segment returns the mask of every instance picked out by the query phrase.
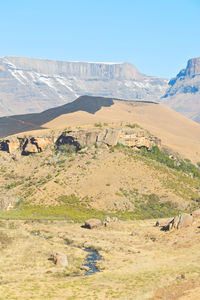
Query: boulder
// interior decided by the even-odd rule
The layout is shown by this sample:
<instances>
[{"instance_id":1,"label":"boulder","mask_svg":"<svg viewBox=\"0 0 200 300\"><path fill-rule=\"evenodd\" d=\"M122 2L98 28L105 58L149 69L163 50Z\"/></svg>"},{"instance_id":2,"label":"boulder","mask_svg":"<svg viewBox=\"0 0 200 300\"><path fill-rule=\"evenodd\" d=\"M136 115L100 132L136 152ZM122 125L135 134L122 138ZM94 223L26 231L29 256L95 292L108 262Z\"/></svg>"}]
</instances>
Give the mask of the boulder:
<instances>
[{"instance_id":1,"label":"boulder","mask_svg":"<svg viewBox=\"0 0 200 300\"><path fill-rule=\"evenodd\" d=\"M6 151L10 153L11 154L15 153L19 148L20 146L19 140L16 138L12 138L8 140L1 140L0 143L0 150L2 151Z\"/></svg>"},{"instance_id":2,"label":"boulder","mask_svg":"<svg viewBox=\"0 0 200 300\"><path fill-rule=\"evenodd\" d=\"M113 217L111 220L111 221L116 222L120 221L119 220L117 217Z\"/></svg>"},{"instance_id":3,"label":"boulder","mask_svg":"<svg viewBox=\"0 0 200 300\"><path fill-rule=\"evenodd\" d=\"M111 222L111 219L108 215L105 220L106 224L107 223Z\"/></svg>"},{"instance_id":4,"label":"boulder","mask_svg":"<svg viewBox=\"0 0 200 300\"><path fill-rule=\"evenodd\" d=\"M31 153L38 153L38 149L36 145L34 144L29 143L25 146L24 151L24 153L30 154Z\"/></svg>"},{"instance_id":5,"label":"boulder","mask_svg":"<svg viewBox=\"0 0 200 300\"><path fill-rule=\"evenodd\" d=\"M103 225L102 221L98 219L90 219L86 221L85 220L85 224L84 227L90 229L97 228Z\"/></svg>"},{"instance_id":6,"label":"boulder","mask_svg":"<svg viewBox=\"0 0 200 300\"><path fill-rule=\"evenodd\" d=\"M8 143L9 153L11 153L11 154L15 152L19 149L19 141L18 140L15 140L11 141Z\"/></svg>"},{"instance_id":7,"label":"boulder","mask_svg":"<svg viewBox=\"0 0 200 300\"><path fill-rule=\"evenodd\" d=\"M152 149L152 146L160 146L161 144L161 140L156 137L152 136L151 136L146 132L144 130L132 129L127 130L129 129L124 130L122 129L120 134L118 142L122 144L130 147L134 147L135 149L139 149L143 147L145 147L150 150Z\"/></svg>"},{"instance_id":8,"label":"boulder","mask_svg":"<svg viewBox=\"0 0 200 300\"><path fill-rule=\"evenodd\" d=\"M181 214L175 217L169 222L167 226L168 230L184 228L192 225L194 220L192 215L190 214L184 213L182 214Z\"/></svg>"},{"instance_id":9,"label":"boulder","mask_svg":"<svg viewBox=\"0 0 200 300\"><path fill-rule=\"evenodd\" d=\"M91 269L87 266L84 265L80 267L80 271L81 270L87 271Z\"/></svg>"},{"instance_id":10,"label":"boulder","mask_svg":"<svg viewBox=\"0 0 200 300\"><path fill-rule=\"evenodd\" d=\"M36 145L36 146L38 150L38 152L42 152L46 149L48 145L52 145L53 146L54 144L52 140L53 139L51 139L47 137L32 137L30 140L32 144Z\"/></svg>"},{"instance_id":11,"label":"boulder","mask_svg":"<svg viewBox=\"0 0 200 300\"><path fill-rule=\"evenodd\" d=\"M54 263L56 266L63 267L67 267L68 265L68 261L67 257L64 253L60 252L57 252L55 253L50 256L50 258Z\"/></svg>"},{"instance_id":12,"label":"boulder","mask_svg":"<svg viewBox=\"0 0 200 300\"><path fill-rule=\"evenodd\" d=\"M194 211L193 210L192 215L195 219L196 218L200 217L200 209L198 209Z\"/></svg>"},{"instance_id":13,"label":"boulder","mask_svg":"<svg viewBox=\"0 0 200 300\"><path fill-rule=\"evenodd\" d=\"M178 227L177 227L178 229L181 228L187 227L193 224L193 216L190 214L183 213L182 215L181 213L179 220Z\"/></svg>"},{"instance_id":14,"label":"boulder","mask_svg":"<svg viewBox=\"0 0 200 300\"><path fill-rule=\"evenodd\" d=\"M113 147L114 146L117 144L119 138L120 130L114 129L116 130L112 129L106 129L106 133L103 140L101 141L104 143L109 146ZM99 137L98 138L99 140Z\"/></svg>"}]
</instances>

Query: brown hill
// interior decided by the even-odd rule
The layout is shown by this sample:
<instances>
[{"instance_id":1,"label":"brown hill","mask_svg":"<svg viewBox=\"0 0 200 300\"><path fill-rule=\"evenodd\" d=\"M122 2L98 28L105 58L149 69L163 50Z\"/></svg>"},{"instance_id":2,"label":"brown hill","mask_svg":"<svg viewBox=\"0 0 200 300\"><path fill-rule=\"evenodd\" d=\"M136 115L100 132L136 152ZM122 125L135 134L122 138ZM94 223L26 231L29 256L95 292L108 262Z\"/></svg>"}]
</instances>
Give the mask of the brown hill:
<instances>
[{"instance_id":1,"label":"brown hill","mask_svg":"<svg viewBox=\"0 0 200 300\"><path fill-rule=\"evenodd\" d=\"M103 106L94 113L90 113L86 111L77 111L61 115L46 123L43 126L47 128L63 128L69 126L77 126L96 123L100 122L104 123L111 122L116 123L123 122L136 123L148 130L154 135L161 138L163 145L170 148L186 157L190 158L194 161L200 161L200 142L199 138L200 134L200 125L193 121L186 118L178 113L163 105L151 102L122 101L109 99L111 105ZM97 99L92 97L89 99Z\"/></svg>"},{"instance_id":2,"label":"brown hill","mask_svg":"<svg viewBox=\"0 0 200 300\"><path fill-rule=\"evenodd\" d=\"M21 132L26 132L31 130L48 128L55 129L62 129L71 126L85 126L101 122L102 123L116 123L126 122L131 123L136 123L148 130L154 135L162 139L162 145L170 148L184 156L196 162L200 160L200 142L199 138L200 134L200 125L193 121L186 118L178 113L163 105L151 102L129 101L117 100L109 98L82 96L75 101L71 103L42 112L38 114L31 114L15 116L4 118L0 118L0 137L4 137L13 134Z\"/></svg>"}]
</instances>

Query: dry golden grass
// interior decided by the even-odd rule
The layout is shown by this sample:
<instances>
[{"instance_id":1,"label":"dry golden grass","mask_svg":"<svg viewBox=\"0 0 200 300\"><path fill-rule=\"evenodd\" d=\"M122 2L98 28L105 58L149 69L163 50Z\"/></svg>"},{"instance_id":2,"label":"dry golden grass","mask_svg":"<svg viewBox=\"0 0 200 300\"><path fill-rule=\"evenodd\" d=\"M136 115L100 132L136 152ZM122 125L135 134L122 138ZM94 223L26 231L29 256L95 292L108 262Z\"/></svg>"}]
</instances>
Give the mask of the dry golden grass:
<instances>
[{"instance_id":1,"label":"dry golden grass","mask_svg":"<svg viewBox=\"0 0 200 300\"><path fill-rule=\"evenodd\" d=\"M142 157L139 153L133 151L131 155L119 150L112 152L108 149L96 149L94 146L84 153L80 154L66 155L56 155L53 149L46 150L45 152L32 155L25 157L21 156L17 161L13 161L11 157L8 153L0 152L0 159L1 164L0 173L0 181L1 193L0 200L6 197L15 197L24 199L32 204L41 205L61 205L57 200L59 196L75 194L87 204L92 207L99 210L132 210L134 206L133 202L122 194L120 190L136 190L139 195L148 194L155 194L159 196L161 200L174 202L179 204L181 209L184 209L186 204L191 202L191 198L198 198L198 181L147 158Z\"/></svg>"},{"instance_id":2,"label":"dry golden grass","mask_svg":"<svg viewBox=\"0 0 200 300\"><path fill-rule=\"evenodd\" d=\"M187 293L193 293L191 289L195 288L196 300L199 294L199 278L200 268L199 264L200 236L199 222L188 228L172 232L162 232L159 228L153 227L155 220L145 221L113 222L109 227L92 230L82 229L79 224L71 224L63 221L45 222L34 222L10 221L4 222L1 231L8 235L13 241L0 250L0 299L78 299L162 299L187 299L181 297ZM86 277L81 275L79 268L83 264L86 253L78 246L98 249L104 260L99 262L100 273ZM61 251L67 254L69 262L69 268L57 268L48 258L51 253L56 251ZM166 295L172 295L178 289L177 298L166 298ZM73 278L73 274L80 274Z\"/></svg>"}]
</instances>

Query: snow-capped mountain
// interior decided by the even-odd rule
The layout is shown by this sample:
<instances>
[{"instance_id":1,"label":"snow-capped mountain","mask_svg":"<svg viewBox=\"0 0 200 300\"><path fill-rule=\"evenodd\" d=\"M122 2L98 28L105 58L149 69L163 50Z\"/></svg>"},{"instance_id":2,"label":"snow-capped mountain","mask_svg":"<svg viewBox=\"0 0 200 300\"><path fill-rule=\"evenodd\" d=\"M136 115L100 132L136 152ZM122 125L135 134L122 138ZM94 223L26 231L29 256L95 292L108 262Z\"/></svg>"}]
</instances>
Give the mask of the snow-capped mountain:
<instances>
[{"instance_id":1,"label":"snow-capped mountain","mask_svg":"<svg viewBox=\"0 0 200 300\"><path fill-rule=\"evenodd\" d=\"M55 61L18 57L2 57L0 60L0 116L28 113L40 112L46 109L74 101L78 96L85 95L101 96L137 100L151 100L156 101L164 94L167 87L168 80L145 75L139 72L136 67L129 63L105 63L83 62L73 62Z\"/></svg>"}]
</instances>

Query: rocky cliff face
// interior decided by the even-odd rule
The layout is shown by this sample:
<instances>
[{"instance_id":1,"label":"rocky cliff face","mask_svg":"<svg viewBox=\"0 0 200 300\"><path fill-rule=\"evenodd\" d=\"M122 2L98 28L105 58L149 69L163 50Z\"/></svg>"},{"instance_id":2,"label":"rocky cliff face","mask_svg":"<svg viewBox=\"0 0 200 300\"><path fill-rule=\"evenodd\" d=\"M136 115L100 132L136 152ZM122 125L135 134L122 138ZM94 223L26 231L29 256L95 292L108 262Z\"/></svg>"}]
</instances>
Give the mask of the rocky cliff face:
<instances>
[{"instance_id":1,"label":"rocky cliff face","mask_svg":"<svg viewBox=\"0 0 200 300\"><path fill-rule=\"evenodd\" d=\"M58 148L64 145L68 145L73 146L76 151L78 151L83 148L92 146L96 145L98 147L113 147L119 143L129 147L138 148L145 147L150 150L154 145L161 146L161 140L151 135L146 131L141 129L137 129L125 128L119 129L103 128L99 129L93 128L85 129L65 131L60 134L37 136L29 136L23 137L19 136L15 136L5 139L0 140L0 151L5 151L13 155L27 155L41 152L45 151L48 146Z\"/></svg>"},{"instance_id":2,"label":"rocky cliff face","mask_svg":"<svg viewBox=\"0 0 200 300\"><path fill-rule=\"evenodd\" d=\"M87 95L111 97L127 99L152 100L159 99L164 93L166 89L168 80L155 77L151 77L140 73L135 67L129 63L91 63L54 61L37 59L14 57L4 57L0 59L0 116L36 112L40 112L51 107L59 106L72 101L81 95Z\"/></svg>"},{"instance_id":3,"label":"rocky cliff face","mask_svg":"<svg viewBox=\"0 0 200 300\"><path fill-rule=\"evenodd\" d=\"M199 92L200 88L200 58L193 58L188 61L186 68L180 71L175 78L172 78L169 82L169 88L163 98L167 98L168 96L172 96L176 94L188 94L186 93L194 94Z\"/></svg>"},{"instance_id":4,"label":"rocky cliff face","mask_svg":"<svg viewBox=\"0 0 200 300\"><path fill-rule=\"evenodd\" d=\"M193 58L188 61L186 68L180 71L175 78L172 78L169 82L169 87L164 96L162 102L166 105L186 116L200 123L200 58Z\"/></svg>"}]
</instances>

